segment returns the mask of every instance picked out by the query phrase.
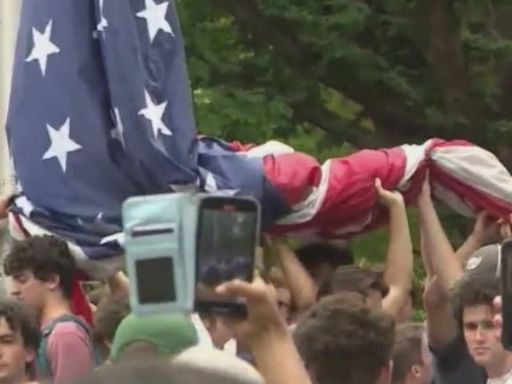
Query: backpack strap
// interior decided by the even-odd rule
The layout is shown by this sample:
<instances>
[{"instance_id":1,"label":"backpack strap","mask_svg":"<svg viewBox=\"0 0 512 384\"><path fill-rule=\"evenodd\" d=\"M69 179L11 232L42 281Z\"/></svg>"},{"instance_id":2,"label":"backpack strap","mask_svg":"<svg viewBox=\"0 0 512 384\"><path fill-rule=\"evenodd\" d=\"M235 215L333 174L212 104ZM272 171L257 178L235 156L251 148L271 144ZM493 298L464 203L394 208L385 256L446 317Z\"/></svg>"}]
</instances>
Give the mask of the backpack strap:
<instances>
[{"instance_id":1,"label":"backpack strap","mask_svg":"<svg viewBox=\"0 0 512 384\"><path fill-rule=\"evenodd\" d=\"M91 329L81 318L71 314L64 314L50 322L42 328L42 339L36 355L36 365L39 378L52 378L53 374L48 355L48 339L54 329L59 323L70 322L77 324L89 335L91 344L91 352L96 366L99 364L98 356L94 347L92 344Z\"/></svg>"}]
</instances>

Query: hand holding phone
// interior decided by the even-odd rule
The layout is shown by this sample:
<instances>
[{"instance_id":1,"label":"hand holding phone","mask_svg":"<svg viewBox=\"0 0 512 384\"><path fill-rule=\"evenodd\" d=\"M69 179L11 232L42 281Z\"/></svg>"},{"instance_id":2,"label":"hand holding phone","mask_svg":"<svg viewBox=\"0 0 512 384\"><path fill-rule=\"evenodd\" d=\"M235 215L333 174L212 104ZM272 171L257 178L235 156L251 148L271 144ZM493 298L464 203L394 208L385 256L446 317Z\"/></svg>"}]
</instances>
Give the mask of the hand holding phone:
<instances>
[{"instance_id":1,"label":"hand holding phone","mask_svg":"<svg viewBox=\"0 0 512 384\"><path fill-rule=\"evenodd\" d=\"M197 231L196 285L195 306L198 311L211 311L230 314L245 314L245 304L243 299L226 298L215 291L217 287L227 282L235 280L252 281L254 274L256 246L259 238L260 212L259 205L255 200L247 198L231 198L216 196L207 196L199 202L199 209Z\"/></svg>"}]
</instances>

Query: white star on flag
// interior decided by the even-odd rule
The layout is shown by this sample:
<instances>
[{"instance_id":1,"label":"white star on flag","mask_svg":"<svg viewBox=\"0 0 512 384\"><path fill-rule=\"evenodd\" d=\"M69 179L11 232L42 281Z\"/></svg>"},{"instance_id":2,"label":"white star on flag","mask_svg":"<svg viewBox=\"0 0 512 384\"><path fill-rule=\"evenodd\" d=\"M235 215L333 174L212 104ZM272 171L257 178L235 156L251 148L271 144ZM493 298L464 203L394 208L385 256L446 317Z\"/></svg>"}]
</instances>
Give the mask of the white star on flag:
<instances>
[{"instance_id":1,"label":"white star on flag","mask_svg":"<svg viewBox=\"0 0 512 384\"><path fill-rule=\"evenodd\" d=\"M172 133L162 120L165 109L167 105L167 101L158 105L154 104L149 94L145 89L146 108L139 111L139 115L143 116L151 122L152 128L155 138L157 138L159 132L168 136L172 135Z\"/></svg>"},{"instance_id":2,"label":"white star on flag","mask_svg":"<svg viewBox=\"0 0 512 384\"><path fill-rule=\"evenodd\" d=\"M197 183L193 184L171 184L170 187L174 192L179 193L190 193L197 192L198 188Z\"/></svg>"},{"instance_id":3,"label":"white star on flag","mask_svg":"<svg viewBox=\"0 0 512 384\"><path fill-rule=\"evenodd\" d=\"M104 0L99 0L100 16L100 21L97 26L97 30L101 32L104 32L105 28L109 26L108 21L105 17L104 14Z\"/></svg>"},{"instance_id":4,"label":"white star on flag","mask_svg":"<svg viewBox=\"0 0 512 384\"><path fill-rule=\"evenodd\" d=\"M204 190L209 193L216 193L224 195L232 196L236 194L238 190L231 189L219 190L219 189L214 176L211 172L207 172L206 175L205 181Z\"/></svg>"},{"instance_id":5,"label":"white star on flag","mask_svg":"<svg viewBox=\"0 0 512 384\"><path fill-rule=\"evenodd\" d=\"M146 19L147 23L148 32L152 43L158 32L161 30L172 35L173 37L175 36L172 27L166 19L166 15L169 4L168 1L166 1L160 4L156 4L153 0L145 0L145 10L141 11L136 14L138 17Z\"/></svg>"},{"instance_id":6,"label":"white star on flag","mask_svg":"<svg viewBox=\"0 0 512 384\"><path fill-rule=\"evenodd\" d=\"M118 108L114 108L114 112L116 120L116 124L115 128L111 133L111 137L114 139L119 140L123 147L124 148L126 148L126 145L124 137L124 127L121 118L120 113Z\"/></svg>"},{"instance_id":7,"label":"white star on flag","mask_svg":"<svg viewBox=\"0 0 512 384\"><path fill-rule=\"evenodd\" d=\"M25 61L30 62L34 60L38 60L43 76L45 76L46 69L47 65L48 56L61 52L60 51L59 47L52 43L51 38L51 33L53 21L51 19L45 27L44 33L39 32L36 28L32 28L32 31L34 46L29 56Z\"/></svg>"},{"instance_id":8,"label":"white star on flag","mask_svg":"<svg viewBox=\"0 0 512 384\"><path fill-rule=\"evenodd\" d=\"M99 1L100 21L97 25L96 29L93 33L93 38L98 39L102 33L104 33L105 30L109 25L108 21L105 17L104 12L104 0L97 0Z\"/></svg>"},{"instance_id":9,"label":"white star on flag","mask_svg":"<svg viewBox=\"0 0 512 384\"><path fill-rule=\"evenodd\" d=\"M125 242L125 236L123 232L121 232L108 236L104 237L100 242L101 245L112 243L116 243L120 245L120 246L124 246Z\"/></svg>"},{"instance_id":10,"label":"white star on flag","mask_svg":"<svg viewBox=\"0 0 512 384\"><path fill-rule=\"evenodd\" d=\"M205 179L205 184L204 188L206 192L216 192L218 191L218 187L215 179L212 173L210 172L208 172Z\"/></svg>"},{"instance_id":11,"label":"white star on flag","mask_svg":"<svg viewBox=\"0 0 512 384\"><path fill-rule=\"evenodd\" d=\"M82 147L70 138L70 119L68 118L59 130L54 128L48 124L46 125L49 135L51 143L50 147L43 156L43 159L50 159L55 157L57 158L64 173L66 172L67 160L68 153L76 151L82 148Z\"/></svg>"}]
</instances>

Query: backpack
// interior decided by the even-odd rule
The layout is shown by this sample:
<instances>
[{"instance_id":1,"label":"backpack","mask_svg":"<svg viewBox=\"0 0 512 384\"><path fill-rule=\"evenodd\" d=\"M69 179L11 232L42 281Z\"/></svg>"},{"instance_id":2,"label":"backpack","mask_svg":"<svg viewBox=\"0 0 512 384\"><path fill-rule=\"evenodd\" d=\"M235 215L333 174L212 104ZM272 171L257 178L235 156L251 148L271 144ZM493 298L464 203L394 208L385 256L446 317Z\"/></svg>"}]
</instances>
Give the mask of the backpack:
<instances>
[{"instance_id":1,"label":"backpack","mask_svg":"<svg viewBox=\"0 0 512 384\"><path fill-rule=\"evenodd\" d=\"M47 351L48 345L48 339L54 329L59 323L68 322L72 322L80 326L90 338L91 346L91 354L96 367L101 364L98 354L93 344L90 327L80 318L71 314L65 314L55 319L42 328L42 339L37 352L35 361L37 370L37 374L39 378L53 378L53 374Z\"/></svg>"}]
</instances>

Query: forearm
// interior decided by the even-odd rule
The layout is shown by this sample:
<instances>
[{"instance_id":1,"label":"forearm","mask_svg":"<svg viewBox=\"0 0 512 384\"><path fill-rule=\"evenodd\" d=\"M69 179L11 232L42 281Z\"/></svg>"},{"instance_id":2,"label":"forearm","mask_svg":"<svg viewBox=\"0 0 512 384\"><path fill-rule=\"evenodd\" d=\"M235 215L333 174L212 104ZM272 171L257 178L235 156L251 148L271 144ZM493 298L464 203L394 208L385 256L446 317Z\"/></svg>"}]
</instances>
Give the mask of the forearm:
<instances>
[{"instance_id":1,"label":"forearm","mask_svg":"<svg viewBox=\"0 0 512 384\"><path fill-rule=\"evenodd\" d=\"M427 246L428 245L426 239L425 241L425 236L423 227L420 226L420 243L421 255L427 279L431 278L435 275L435 271L429 256L428 257L430 251Z\"/></svg>"},{"instance_id":2,"label":"forearm","mask_svg":"<svg viewBox=\"0 0 512 384\"><path fill-rule=\"evenodd\" d=\"M384 280L389 288L389 292L383 302L383 306L385 310L393 315L397 315L400 311L405 303L412 287L413 271L413 249L405 206L402 204L393 205L389 210L390 220L389 241Z\"/></svg>"},{"instance_id":3,"label":"forearm","mask_svg":"<svg viewBox=\"0 0 512 384\"><path fill-rule=\"evenodd\" d=\"M444 292L449 292L457 280L461 277L463 272L461 264L457 259L452 247L442 227L433 202L430 200L419 204L419 218L423 231L425 246L428 250L428 254L431 260L431 264L434 269L434 273L438 278Z\"/></svg>"},{"instance_id":4,"label":"forearm","mask_svg":"<svg viewBox=\"0 0 512 384\"><path fill-rule=\"evenodd\" d=\"M452 343L457 336L457 324L452 312L452 309L447 298L445 302L436 306L431 308L427 308L426 312L427 314L427 333L430 346L434 349L441 349Z\"/></svg>"},{"instance_id":5,"label":"forearm","mask_svg":"<svg viewBox=\"0 0 512 384\"><path fill-rule=\"evenodd\" d=\"M482 242L479 239L472 235L470 235L463 244L456 252L456 258L461 266L465 265L465 264L472 254L478 250L479 248L483 246Z\"/></svg>"},{"instance_id":6,"label":"forearm","mask_svg":"<svg viewBox=\"0 0 512 384\"><path fill-rule=\"evenodd\" d=\"M266 384L286 384L290 383L299 384L310 384L311 381L297 350L290 334L284 329L270 334L265 337L262 337L252 343L252 352L258 369L264 379Z\"/></svg>"},{"instance_id":7,"label":"forearm","mask_svg":"<svg viewBox=\"0 0 512 384\"><path fill-rule=\"evenodd\" d=\"M313 280L309 274L304 268L297 258L295 254L286 244L278 243L276 248L280 265L285 278L296 308L300 313L308 309L315 304L317 297L317 289Z\"/></svg>"}]
</instances>

